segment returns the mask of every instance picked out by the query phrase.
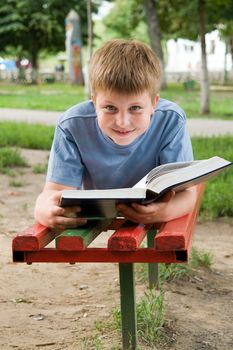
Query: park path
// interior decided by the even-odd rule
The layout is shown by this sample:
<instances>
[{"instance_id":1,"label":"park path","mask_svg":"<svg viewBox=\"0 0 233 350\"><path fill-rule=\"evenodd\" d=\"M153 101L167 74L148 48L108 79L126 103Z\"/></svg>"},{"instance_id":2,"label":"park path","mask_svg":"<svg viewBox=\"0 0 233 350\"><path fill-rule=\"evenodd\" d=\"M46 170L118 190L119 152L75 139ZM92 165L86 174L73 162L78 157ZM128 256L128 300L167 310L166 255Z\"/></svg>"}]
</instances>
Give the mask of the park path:
<instances>
[{"instance_id":1,"label":"park path","mask_svg":"<svg viewBox=\"0 0 233 350\"><path fill-rule=\"evenodd\" d=\"M22 121L30 123L36 123L50 125L55 125L57 118L60 116L61 112L48 111L34 110L18 109L0 108L0 120L16 121L18 122ZM233 121L224 120L220 119L188 119L187 122L188 129L191 136L213 136L229 134L233 135Z\"/></svg>"}]
</instances>

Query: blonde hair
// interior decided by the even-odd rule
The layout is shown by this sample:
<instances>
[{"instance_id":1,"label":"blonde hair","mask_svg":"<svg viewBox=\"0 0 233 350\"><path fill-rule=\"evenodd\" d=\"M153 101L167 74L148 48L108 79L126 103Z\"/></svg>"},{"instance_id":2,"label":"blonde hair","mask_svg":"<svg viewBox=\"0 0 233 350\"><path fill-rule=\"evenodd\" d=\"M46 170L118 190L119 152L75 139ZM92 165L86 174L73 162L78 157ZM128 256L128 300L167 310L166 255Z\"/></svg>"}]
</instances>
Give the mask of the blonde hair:
<instances>
[{"instance_id":1,"label":"blonde hair","mask_svg":"<svg viewBox=\"0 0 233 350\"><path fill-rule=\"evenodd\" d=\"M93 54L90 64L90 82L92 93L93 94L101 90L107 90L128 93L139 93L144 91L148 91L153 99L159 91L161 71L160 67L160 63L157 57L151 49L140 41L134 40L115 39L107 42Z\"/></svg>"}]
</instances>

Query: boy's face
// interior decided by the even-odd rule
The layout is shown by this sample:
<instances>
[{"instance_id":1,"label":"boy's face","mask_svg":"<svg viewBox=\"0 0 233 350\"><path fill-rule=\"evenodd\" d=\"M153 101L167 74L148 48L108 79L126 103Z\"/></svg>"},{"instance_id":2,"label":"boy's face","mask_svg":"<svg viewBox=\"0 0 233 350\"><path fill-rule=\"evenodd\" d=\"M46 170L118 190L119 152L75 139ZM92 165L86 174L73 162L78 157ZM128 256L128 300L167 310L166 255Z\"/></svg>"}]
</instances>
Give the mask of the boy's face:
<instances>
[{"instance_id":1,"label":"boy's face","mask_svg":"<svg viewBox=\"0 0 233 350\"><path fill-rule=\"evenodd\" d=\"M93 96L93 101L95 105L97 116L98 124L102 132L115 142L116 144L124 146L130 144L147 130L150 124L151 116L159 98L158 94L152 102L150 94L147 91L136 94L128 94L116 92L100 91Z\"/></svg>"}]
</instances>

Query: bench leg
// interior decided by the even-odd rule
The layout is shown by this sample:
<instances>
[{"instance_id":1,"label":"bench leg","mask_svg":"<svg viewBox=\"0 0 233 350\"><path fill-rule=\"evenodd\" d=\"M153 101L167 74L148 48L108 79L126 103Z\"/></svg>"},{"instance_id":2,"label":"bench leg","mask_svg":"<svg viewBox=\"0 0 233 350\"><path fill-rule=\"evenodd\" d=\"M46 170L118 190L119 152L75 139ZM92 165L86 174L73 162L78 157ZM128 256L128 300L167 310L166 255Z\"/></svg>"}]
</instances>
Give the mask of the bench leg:
<instances>
[{"instance_id":1,"label":"bench leg","mask_svg":"<svg viewBox=\"0 0 233 350\"><path fill-rule=\"evenodd\" d=\"M122 329L122 350L136 350L137 342L137 323L136 314L135 295L134 272L134 267L133 263L119 263L120 290L121 307Z\"/></svg>"},{"instance_id":2,"label":"bench leg","mask_svg":"<svg viewBox=\"0 0 233 350\"><path fill-rule=\"evenodd\" d=\"M149 284L149 288L152 289L154 288L159 289L159 264L157 263L148 263L148 270ZM153 248L154 246L154 238L156 233L157 232L153 229L147 231L147 245L149 248Z\"/></svg>"}]
</instances>

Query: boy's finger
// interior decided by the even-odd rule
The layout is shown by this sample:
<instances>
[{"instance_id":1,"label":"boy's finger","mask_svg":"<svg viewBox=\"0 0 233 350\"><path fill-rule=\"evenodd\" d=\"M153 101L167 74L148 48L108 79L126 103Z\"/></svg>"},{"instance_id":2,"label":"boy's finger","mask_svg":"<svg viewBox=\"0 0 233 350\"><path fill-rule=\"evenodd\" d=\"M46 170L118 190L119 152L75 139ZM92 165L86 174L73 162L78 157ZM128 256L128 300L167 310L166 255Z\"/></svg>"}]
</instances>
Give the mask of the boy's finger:
<instances>
[{"instance_id":1,"label":"boy's finger","mask_svg":"<svg viewBox=\"0 0 233 350\"><path fill-rule=\"evenodd\" d=\"M171 190L172 191L167 192L164 196L163 195L159 201L162 202L168 202L174 197L175 193L175 192Z\"/></svg>"}]
</instances>

